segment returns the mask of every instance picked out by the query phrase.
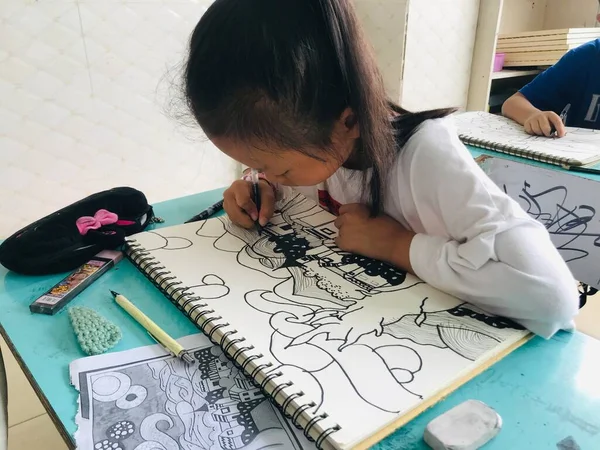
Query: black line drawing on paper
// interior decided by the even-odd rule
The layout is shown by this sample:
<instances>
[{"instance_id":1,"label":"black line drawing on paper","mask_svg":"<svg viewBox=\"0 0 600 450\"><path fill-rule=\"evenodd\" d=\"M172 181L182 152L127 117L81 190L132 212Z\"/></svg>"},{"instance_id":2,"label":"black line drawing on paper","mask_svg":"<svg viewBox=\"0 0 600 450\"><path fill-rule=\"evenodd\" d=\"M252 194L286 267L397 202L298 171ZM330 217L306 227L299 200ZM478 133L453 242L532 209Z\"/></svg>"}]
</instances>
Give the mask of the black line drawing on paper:
<instances>
[{"instance_id":1,"label":"black line drawing on paper","mask_svg":"<svg viewBox=\"0 0 600 450\"><path fill-rule=\"evenodd\" d=\"M225 218L202 222L196 235L214 240L212 245L219 250L236 254L237 262L244 267L268 275L276 283L272 290L254 290L246 293L245 302L255 310L268 316L271 329L270 352L279 364L272 371L302 370L314 387L315 397L323 396L324 372L335 373L338 379L343 378L363 402L382 411L396 413L402 411L402 406L424 396L416 387L416 379L427 372L426 348L435 348L447 351L466 361L473 361L523 327L508 320L495 317L457 300L451 308L442 309L430 295L433 290L419 280L381 262L343 252L334 245L336 232L331 215L303 197L298 195L287 201L260 237L256 232L240 229ZM402 299L402 315L396 312L394 292ZM320 411L317 404L312 412Z\"/></svg>"},{"instance_id":2,"label":"black line drawing on paper","mask_svg":"<svg viewBox=\"0 0 600 450\"><path fill-rule=\"evenodd\" d=\"M237 450L256 450L274 447L299 450L305 448L289 425L256 386L231 363L216 345L209 345L193 349L194 365L188 365L173 357L159 357L102 370L79 373L82 413L82 417L92 421L93 448L112 450Z\"/></svg>"},{"instance_id":3,"label":"black line drawing on paper","mask_svg":"<svg viewBox=\"0 0 600 450\"><path fill-rule=\"evenodd\" d=\"M600 247L600 226L597 233L587 231L594 222L598 223L595 207L583 204L578 205L572 204L568 205L568 190L566 186L558 185L551 188L538 191L533 190L531 185L526 179L517 197L523 200L526 212L544 225L552 236L559 251L567 263L588 257L590 253L587 249L591 246ZM507 185L503 185L504 191L508 194ZM589 240L593 239L590 246Z\"/></svg>"},{"instance_id":4,"label":"black line drawing on paper","mask_svg":"<svg viewBox=\"0 0 600 450\"><path fill-rule=\"evenodd\" d=\"M145 242L145 250L150 251L161 249L164 250L179 250L191 247L193 244L190 240L182 237L167 237L162 235L157 231L147 231Z\"/></svg>"},{"instance_id":5,"label":"black line drawing on paper","mask_svg":"<svg viewBox=\"0 0 600 450\"><path fill-rule=\"evenodd\" d=\"M222 278L214 274L207 274L201 279L201 284L186 286L190 289L193 289L196 294L202 299L215 299L222 298L228 295L230 291L230 289Z\"/></svg>"},{"instance_id":6,"label":"black line drawing on paper","mask_svg":"<svg viewBox=\"0 0 600 450\"><path fill-rule=\"evenodd\" d=\"M301 196L294 196L272 219L263 236L259 236L252 231L237 227L225 218L218 219L224 225L217 230L206 231L205 220L196 234L203 237L215 238L214 247L220 250L238 253L238 262L245 267L263 272L276 279L288 279L290 273L295 281L294 294L299 295L305 293L308 298L319 296L321 300L345 306L368 297L384 292L394 292L405 280L406 274L385 263L343 252L335 246L334 240L337 233L330 215L313 203ZM332 284L327 276L329 272L335 273L338 284ZM232 234L247 245L240 251L239 242L231 239ZM260 263L257 268L257 259Z\"/></svg>"},{"instance_id":7,"label":"black line drawing on paper","mask_svg":"<svg viewBox=\"0 0 600 450\"><path fill-rule=\"evenodd\" d=\"M144 250L148 252L155 250L166 250L173 251L187 249L193 245L192 241L186 238L180 237L172 237L164 236L157 231L150 231L146 233L144 244ZM202 277L201 283L187 286L188 290L193 289L200 298L204 299L215 299L224 297L231 291L222 278L215 274L207 274ZM155 271L158 273L161 271Z\"/></svg>"}]
</instances>

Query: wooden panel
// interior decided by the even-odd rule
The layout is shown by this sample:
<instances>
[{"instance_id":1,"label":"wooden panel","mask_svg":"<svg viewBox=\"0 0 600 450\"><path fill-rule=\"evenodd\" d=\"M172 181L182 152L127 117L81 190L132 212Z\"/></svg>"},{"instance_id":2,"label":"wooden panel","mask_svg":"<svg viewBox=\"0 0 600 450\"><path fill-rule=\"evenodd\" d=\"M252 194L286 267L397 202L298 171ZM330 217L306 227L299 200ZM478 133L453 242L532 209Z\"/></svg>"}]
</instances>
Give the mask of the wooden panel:
<instances>
[{"instance_id":1,"label":"wooden panel","mask_svg":"<svg viewBox=\"0 0 600 450\"><path fill-rule=\"evenodd\" d=\"M503 0L488 0L480 2L475 43L471 71L471 77L466 110L471 111L478 110L483 111L487 111L488 107L488 102L491 84L491 76L498 32L502 9Z\"/></svg>"},{"instance_id":2,"label":"wooden panel","mask_svg":"<svg viewBox=\"0 0 600 450\"><path fill-rule=\"evenodd\" d=\"M504 64L504 67L517 67L540 66L552 65L559 61L562 56L567 52L564 51L542 51L538 52L528 52L506 53Z\"/></svg>"},{"instance_id":3,"label":"wooden panel","mask_svg":"<svg viewBox=\"0 0 600 450\"><path fill-rule=\"evenodd\" d=\"M520 77L525 76L536 75L542 71L535 69L529 70L504 70L497 72L493 72L491 78L494 80L499 79L503 79Z\"/></svg>"},{"instance_id":4,"label":"wooden panel","mask_svg":"<svg viewBox=\"0 0 600 450\"><path fill-rule=\"evenodd\" d=\"M590 28L562 28L558 29L547 29L535 31L527 31L511 33L501 33L498 40L511 39L515 39L522 38L528 40L532 40L531 38L542 37L554 36L553 38L566 36L569 37L577 37L590 36L594 37L600 35L600 29Z\"/></svg>"},{"instance_id":5,"label":"wooden panel","mask_svg":"<svg viewBox=\"0 0 600 450\"><path fill-rule=\"evenodd\" d=\"M547 29L570 27L596 27L596 16L599 11L599 7L598 0L547 0L547 5L544 20L543 27Z\"/></svg>"},{"instance_id":6,"label":"wooden panel","mask_svg":"<svg viewBox=\"0 0 600 450\"><path fill-rule=\"evenodd\" d=\"M524 61L546 59L557 59L563 56L565 52L563 51L540 51L536 52L512 52L506 53L505 60L507 63L517 61Z\"/></svg>"},{"instance_id":7,"label":"wooden panel","mask_svg":"<svg viewBox=\"0 0 600 450\"><path fill-rule=\"evenodd\" d=\"M583 38L578 39L574 38L573 39L555 40L551 40L539 42L513 42L500 40L497 45L497 51L526 51L549 50L569 50L592 40L593 39Z\"/></svg>"},{"instance_id":8,"label":"wooden panel","mask_svg":"<svg viewBox=\"0 0 600 450\"><path fill-rule=\"evenodd\" d=\"M545 12L547 0L504 0L504 5L502 9L502 16L500 24L500 34L511 33L523 31L533 31L543 29Z\"/></svg>"},{"instance_id":9,"label":"wooden panel","mask_svg":"<svg viewBox=\"0 0 600 450\"><path fill-rule=\"evenodd\" d=\"M541 67L552 66L558 62L559 58L548 58L546 59L542 58L537 59L532 59L517 61L507 61L504 63L504 67Z\"/></svg>"}]
</instances>

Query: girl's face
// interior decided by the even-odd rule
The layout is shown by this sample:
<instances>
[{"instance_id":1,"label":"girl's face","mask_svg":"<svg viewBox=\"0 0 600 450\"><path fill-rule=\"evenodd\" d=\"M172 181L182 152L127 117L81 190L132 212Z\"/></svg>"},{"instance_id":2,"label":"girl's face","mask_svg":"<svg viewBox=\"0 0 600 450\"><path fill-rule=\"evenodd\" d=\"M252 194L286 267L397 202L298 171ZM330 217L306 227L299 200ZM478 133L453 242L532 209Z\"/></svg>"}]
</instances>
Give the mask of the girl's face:
<instances>
[{"instance_id":1,"label":"girl's face","mask_svg":"<svg viewBox=\"0 0 600 450\"><path fill-rule=\"evenodd\" d=\"M272 182L290 186L313 186L329 178L339 167L343 162L331 155L324 154L320 161L297 151L281 148L272 148L262 151L260 146L253 146L247 143L236 141L226 138L213 138L212 142L225 154L244 165L264 173L267 179Z\"/></svg>"},{"instance_id":2,"label":"girl's face","mask_svg":"<svg viewBox=\"0 0 600 450\"><path fill-rule=\"evenodd\" d=\"M319 160L292 149L268 147L260 143L241 142L225 137L214 137L210 139L216 147L228 156L246 166L262 171L269 181L288 186L313 186L326 180L348 159L355 147L355 143L359 136L358 125L347 119L351 112L347 110L335 125L331 139L332 151L321 151L315 149L314 155L319 155Z\"/></svg>"}]
</instances>

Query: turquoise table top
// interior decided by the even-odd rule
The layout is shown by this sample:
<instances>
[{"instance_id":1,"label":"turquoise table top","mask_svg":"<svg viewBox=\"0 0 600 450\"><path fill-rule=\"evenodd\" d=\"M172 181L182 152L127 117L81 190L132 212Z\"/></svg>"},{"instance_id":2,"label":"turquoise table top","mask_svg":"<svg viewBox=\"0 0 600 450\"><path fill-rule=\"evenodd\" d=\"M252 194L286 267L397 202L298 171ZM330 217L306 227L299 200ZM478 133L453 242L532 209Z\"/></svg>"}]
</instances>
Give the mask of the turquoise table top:
<instances>
[{"instance_id":1,"label":"turquoise table top","mask_svg":"<svg viewBox=\"0 0 600 450\"><path fill-rule=\"evenodd\" d=\"M487 155L495 157L519 162L560 172L567 173L571 175L585 178L597 181L600 181L600 164L593 165L593 168L598 170L599 174L594 174L583 172L569 171L559 166L522 158L471 146L467 146L471 154L475 158L482 155Z\"/></svg>"},{"instance_id":2,"label":"turquoise table top","mask_svg":"<svg viewBox=\"0 0 600 450\"><path fill-rule=\"evenodd\" d=\"M555 449L558 442L570 436L584 449L600 449L600 341L578 333L560 333L548 341L536 338L517 350L377 445L375 449L426 449L421 436L429 421L464 400L472 398L484 401L499 412L504 422L503 431L485 448L490 450L523 449ZM53 317L29 313L29 304L64 276L27 277L11 273L0 267L0 330L63 436L73 446L72 435L76 430L74 418L77 411L77 391L70 385L68 366L71 361L85 356L79 348L65 309ZM177 338L199 331L140 273L125 259L71 302L70 306L81 305L92 307L123 329L123 338L112 351L119 351L155 343L146 333L110 299L109 290L123 292L161 325L168 333ZM169 226L181 223L202 209L217 201L222 196L222 190L216 190L155 205L156 214L167 221L159 226ZM9 401L19 401L9 396Z\"/></svg>"}]
</instances>

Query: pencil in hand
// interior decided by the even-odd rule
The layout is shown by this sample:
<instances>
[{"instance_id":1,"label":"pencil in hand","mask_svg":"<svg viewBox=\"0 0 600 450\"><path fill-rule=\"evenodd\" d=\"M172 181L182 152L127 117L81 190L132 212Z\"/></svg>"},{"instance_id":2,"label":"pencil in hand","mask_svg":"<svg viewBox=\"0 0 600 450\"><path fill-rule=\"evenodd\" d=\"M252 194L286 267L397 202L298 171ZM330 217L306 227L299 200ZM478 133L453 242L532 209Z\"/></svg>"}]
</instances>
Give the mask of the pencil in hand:
<instances>
[{"instance_id":1,"label":"pencil in hand","mask_svg":"<svg viewBox=\"0 0 600 450\"><path fill-rule=\"evenodd\" d=\"M257 219L255 220L255 224L258 230L259 235L263 234L262 233L262 227L259 221L261 205L261 198L258 173L255 169L252 169L252 182L253 200L255 204L257 211Z\"/></svg>"}]
</instances>

